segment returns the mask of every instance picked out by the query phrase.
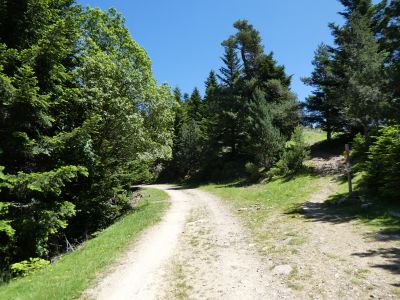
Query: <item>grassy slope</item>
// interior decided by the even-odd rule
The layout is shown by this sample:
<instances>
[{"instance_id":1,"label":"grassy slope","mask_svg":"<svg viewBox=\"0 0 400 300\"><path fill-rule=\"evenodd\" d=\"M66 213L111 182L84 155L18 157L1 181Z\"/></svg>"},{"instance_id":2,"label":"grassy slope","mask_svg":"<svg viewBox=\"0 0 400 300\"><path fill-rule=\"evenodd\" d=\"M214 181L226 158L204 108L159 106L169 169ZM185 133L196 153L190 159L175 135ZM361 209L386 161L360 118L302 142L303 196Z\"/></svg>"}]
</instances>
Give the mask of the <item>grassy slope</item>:
<instances>
[{"instance_id":1,"label":"grassy slope","mask_svg":"<svg viewBox=\"0 0 400 300\"><path fill-rule=\"evenodd\" d=\"M242 216L249 227L255 234L256 238L263 238L264 233L261 229L267 222L267 218L271 218L276 213L286 213L291 212L290 217L296 217L292 210L301 203L307 200L309 196L333 178L332 176L320 177L310 174L300 174L289 178L280 178L266 184L261 184L244 187L240 187L240 184L210 184L202 186L201 188L215 194L224 199ZM398 208L388 207L381 203L374 205L367 209L361 207L358 202L354 205L334 206L327 212L344 218L349 221L358 221L365 225L371 226L371 230L381 231L400 232L400 219L392 216L387 211L394 210L398 211ZM304 133L305 140L308 145L315 145L321 151L327 151L337 155L340 151L336 144L339 143L341 148L341 141L333 142L331 147L323 141L326 139L325 133L319 130L305 128ZM337 194L332 196L327 200L336 200L347 196L347 180L338 181ZM361 175L357 174L353 181L353 186L357 188L357 183L360 181Z\"/></svg>"},{"instance_id":2,"label":"grassy slope","mask_svg":"<svg viewBox=\"0 0 400 300\"><path fill-rule=\"evenodd\" d=\"M323 131L319 129L304 128L303 132L304 138L306 142L308 145L312 145L322 141L326 140L326 133Z\"/></svg>"},{"instance_id":3,"label":"grassy slope","mask_svg":"<svg viewBox=\"0 0 400 300\"><path fill-rule=\"evenodd\" d=\"M238 187L234 184L213 184L202 186L201 188L215 194L226 201L243 219L250 230L254 233L257 240L262 240L266 238L263 228L276 213L286 213L297 207L298 204L307 200L311 194L318 190L321 186L327 182L328 178L321 178L308 174L300 174L291 178L282 178L274 180L267 184L254 185L246 187Z\"/></svg>"},{"instance_id":4,"label":"grassy slope","mask_svg":"<svg viewBox=\"0 0 400 300\"><path fill-rule=\"evenodd\" d=\"M95 280L98 273L105 270L106 267L113 263L116 259L139 234L146 228L158 222L168 205L167 196L163 191L149 189L145 191L145 198L141 202L136 210L111 226L102 232L95 238L88 241L78 250L70 254L63 256L57 263L46 268L28 277L15 280L9 284L0 288L0 299L11 299L15 300L20 299L73 299L79 297L84 290Z\"/></svg>"},{"instance_id":5,"label":"grassy slope","mask_svg":"<svg viewBox=\"0 0 400 300\"><path fill-rule=\"evenodd\" d=\"M370 204L372 205L363 209L359 202L353 203L351 202L341 206L332 205L330 211L333 214L339 215L350 220L355 220L362 224L369 226L371 230L384 233L391 233L400 234L400 218L393 215L389 212L400 212L400 206L386 203L380 199L369 199L367 194L362 196L363 203ZM340 199L346 198L348 194L348 184L346 180L341 180L338 184L338 189L337 194L331 196L327 201L327 203L331 203ZM358 183L362 180L362 174L356 174L352 181L353 181L353 187L357 188Z\"/></svg>"},{"instance_id":6,"label":"grassy slope","mask_svg":"<svg viewBox=\"0 0 400 300\"><path fill-rule=\"evenodd\" d=\"M201 188L215 194L221 198L226 200L233 209L238 212L255 235L256 239L264 239L264 234L262 229L269 218L277 213L284 213L290 211L301 203L305 201L324 184L331 178L324 178L318 177L312 174L305 173L286 178L278 178L266 184L259 184L248 186L240 187L240 184L230 183L232 184L210 184L202 186ZM304 128L304 135L305 141L309 146L322 141L325 139L326 134L319 130Z\"/></svg>"}]
</instances>

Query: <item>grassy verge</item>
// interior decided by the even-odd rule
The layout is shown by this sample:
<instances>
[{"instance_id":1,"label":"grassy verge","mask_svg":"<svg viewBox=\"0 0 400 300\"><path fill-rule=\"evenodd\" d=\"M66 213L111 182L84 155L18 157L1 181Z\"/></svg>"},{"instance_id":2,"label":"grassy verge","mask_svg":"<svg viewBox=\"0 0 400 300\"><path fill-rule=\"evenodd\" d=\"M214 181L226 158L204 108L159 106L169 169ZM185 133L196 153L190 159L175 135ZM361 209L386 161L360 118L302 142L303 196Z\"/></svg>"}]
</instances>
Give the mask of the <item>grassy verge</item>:
<instances>
[{"instance_id":1,"label":"grassy verge","mask_svg":"<svg viewBox=\"0 0 400 300\"><path fill-rule=\"evenodd\" d=\"M244 219L249 228L259 234L263 234L262 230L270 215L288 212L294 207L297 207L299 203L306 201L310 196L314 192L330 179L318 177L308 174L300 174L290 178L280 178L266 184L262 184L243 187L239 187L238 184L211 184L202 186L201 188L215 194L229 203L237 213L241 215Z\"/></svg>"},{"instance_id":2,"label":"grassy verge","mask_svg":"<svg viewBox=\"0 0 400 300\"><path fill-rule=\"evenodd\" d=\"M94 238L85 243L80 249L70 254L64 256L54 264L28 277L15 280L7 285L0 287L0 299L11 299L15 300L22 299L73 299L79 297L83 291L89 287L95 279L98 273L104 271L106 267L113 263L116 259L143 230L159 221L163 213L168 206L167 195L163 191L148 189L143 192L145 196L141 201L136 210L100 233Z\"/></svg>"},{"instance_id":3,"label":"grassy verge","mask_svg":"<svg viewBox=\"0 0 400 300\"><path fill-rule=\"evenodd\" d=\"M382 199L373 198L358 189L358 185L361 181L363 175L358 172L353 179L353 187L356 189L355 196L348 198L348 182L344 179L339 181L338 186L338 193L329 197L326 202L329 207L328 213L338 216L344 220L349 221L354 220L361 224L368 226L370 230L383 233L384 234L400 234L400 218L392 213L400 214L400 206L389 203ZM338 206L337 203L342 199L346 199L347 201Z\"/></svg>"}]
</instances>

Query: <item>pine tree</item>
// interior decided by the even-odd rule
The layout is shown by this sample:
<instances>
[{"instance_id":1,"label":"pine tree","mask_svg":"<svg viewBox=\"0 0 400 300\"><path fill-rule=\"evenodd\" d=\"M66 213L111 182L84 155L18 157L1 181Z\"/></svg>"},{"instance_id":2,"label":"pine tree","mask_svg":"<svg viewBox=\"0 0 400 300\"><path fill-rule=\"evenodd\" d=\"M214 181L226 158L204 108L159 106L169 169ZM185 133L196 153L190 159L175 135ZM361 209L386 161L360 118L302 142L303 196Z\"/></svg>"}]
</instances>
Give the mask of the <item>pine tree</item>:
<instances>
[{"instance_id":1,"label":"pine tree","mask_svg":"<svg viewBox=\"0 0 400 300\"><path fill-rule=\"evenodd\" d=\"M263 56L264 48L261 43L261 38L259 32L246 20L239 20L234 23L234 26L238 31L236 35L231 37L223 43L226 45L235 45L236 49L239 51L243 65L244 71L244 76L248 79L254 76L254 71L256 68L257 61L262 54Z\"/></svg>"},{"instance_id":2,"label":"pine tree","mask_svg":"<svg viewBox=\"0 0 400 300\"><path fill-rule=\"evenodd\" d=\"M218 77L225 86L232 90L235 86L240 78L241 72L241 68L240 61L238 57L235 49L232 43L224 42L225 54L221 59L224 64L224 66L220 68L221 75L218 75Z\"/></svg>"},{"instance_id":3,"label":"pine tree","mask_svg":"<svg viewBox=\"0 0 400 300\"><path fill-rule=\"evenodd\" d=\"M281 135L279 130L273 123L273 114L270 107L268 106L265 94L258 87L254 92L252 98L246 104L246 130L248 142L246 145L246 151L253 159L256 162L261 166L267 169L271 168L276 161L284 147L284 139Z\"/></svg>"},{"instance_id":4,"label":"pine tree","mask_svg":"<svg viewBox=\"0 0 400 300\"><path fill-rule=\"evenodd\" d=\"M187 105L188 117L192 120L198 122L201 120L202 116L202 98L198 89L194 87L194 89L188 101L187 100Z\"/></svg>"},{"instance_id":5,"label":"pine tree","mask_svg":"<svg viewBox=\"0 0 400 300\"><path fill-rule=\"evenodd\" d=\"M213 98L214 93L215 95L216 90L218 87L217 77L216 73L212 70L213 71L210 71L209 75L206 81L205 82L205 95L204 100L206 103L207 99Z\"/></svg>"},{"instance_id":6,"label":"pine tree","mask_svg":"<svg viewBox=\"0 0 400 300\"><path fill-rule=\"evenodd\" d=\"M343 14L346 19L345 25L341 27L331 24L331 28L334 36L337 47L334 51L335 55L335 65L334 69L335 75L338 80L337 96L343 104L343 113L345 118L355 127L361 127L366 135L368 135L370 128L376 125L385 118L386 113L388 109L388 98L384 91L386 84L386 76L383 69L385 57L384 53L380 50L371 25L372 19L373 7L370 0L344 0L340 1L345 5L345 11Z\"/></svg>"},{"instance_id":7,"label":"pine tree","mask_svg":"<svg viewBox=\"0 0 400 300\"><path fill-rule=\"evenodd\" d=\"M391 98L391 107L390 116L396 123L400 118L400 0L393 0L388 4L382 6L378 12L376 17L378 25L377 34L382 50L388 53L385 63L386 69L389 75L389 79L388 92ZM383 1L383 5L387 3L387 1Z\"/></svg>"},{"instance_id":8,"label":"pine tree","mask_svg":"<svg viewBox=\"0 0 400 300\"><path fill-rule=\"evenodd\" d=\"M308 97L304 105L305 109L305 120L310 123L320 125L323 130L327 132L327 139L331 140L333 129L340 129L340 115L339 117L340 106L336 98L334 97L335 81L332 70L332 56L328 46L321 44L316 51L313 62L314 70L309 78L304 78L302 82L314 88L313 95Z\"/></svg>"}]
</instances>

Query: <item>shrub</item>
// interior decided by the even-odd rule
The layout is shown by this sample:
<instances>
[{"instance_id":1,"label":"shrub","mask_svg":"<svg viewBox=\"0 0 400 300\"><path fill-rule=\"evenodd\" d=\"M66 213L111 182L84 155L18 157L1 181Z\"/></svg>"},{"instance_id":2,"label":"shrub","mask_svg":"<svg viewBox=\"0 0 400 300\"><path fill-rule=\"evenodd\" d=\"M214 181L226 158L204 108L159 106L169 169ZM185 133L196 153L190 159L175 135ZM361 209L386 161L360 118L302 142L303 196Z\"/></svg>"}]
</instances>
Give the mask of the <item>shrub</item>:
<instances>
[{"instance_id":1,"label":"shrub","mask_svg":"<svg viewBox=\"0 0 400 300\"><path fill-rule=\"evenodd\" d=\"M31 274L38 270L43 268L49 265L50 263L49 261L39 258L30 258L29 260L25 260L21 262L12 264L11 266L11 270L13 274L15 277L20 276L26 276Z\"/></svg>"},{"instance_id":2,"label":"shrub","mask_svg":"<svg viewBox=\"0 0 400 300\"><path fill-rule=\"evenodd\" d=\"M303 133L301 127L297 127L293 133L291 139L286 143L284 151L280 159L275 166L267 173L271 176L282 175L286 175L297 172L301 169L303 165L303 161L308 157L309 152L307 148L304 140Z\"/></svg>"},{"instance_id":3,"label":"shrub","mask_svg":"<svg viewBox=\"0 0 400 300\"><path fill-rule=\"evenodd\" d=\"M392 126L383 127L379 130L378 135L374 137L372 142L368 149L366 162L362 164L362 169L366 174L364 177L364 185L368 191L383 198L384 199L392 201L400 201L400 191L399 187L400 177L400 125Z\"/></svg>"},{"instance_id":4,"label":"shrub","mask_svg":"<svg viewBox=\"0 0 400 300\"><path fill-rule=\"evenodd\" d=\"M259 179L260 179L261 176L260 169L257 165L251 162L247 162L245 165L245 171L247 175L251 181L255 181Z\"/></svg>"}]
</instances>

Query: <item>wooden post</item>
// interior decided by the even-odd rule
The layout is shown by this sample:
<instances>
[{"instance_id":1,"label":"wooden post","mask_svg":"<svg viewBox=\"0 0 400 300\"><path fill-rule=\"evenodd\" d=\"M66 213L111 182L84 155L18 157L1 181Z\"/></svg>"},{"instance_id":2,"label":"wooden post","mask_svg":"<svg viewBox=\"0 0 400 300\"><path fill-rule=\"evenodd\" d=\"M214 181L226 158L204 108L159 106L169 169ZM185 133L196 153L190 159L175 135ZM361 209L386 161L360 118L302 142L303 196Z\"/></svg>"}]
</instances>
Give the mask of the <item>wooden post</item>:
<instances>
[{"instance_id":1,"label":"wooden post","mask_svg":"<svg viewBox=\"0 0 400 300\"><path fill-rule=\"evenodd\" d=\"M352 188L351 168L350 155L350 149L349 144L345 144L345 155L346 163L347 177L348 181L349 195L351 195L353 191Z\"/></svg>"}]
</instances>

